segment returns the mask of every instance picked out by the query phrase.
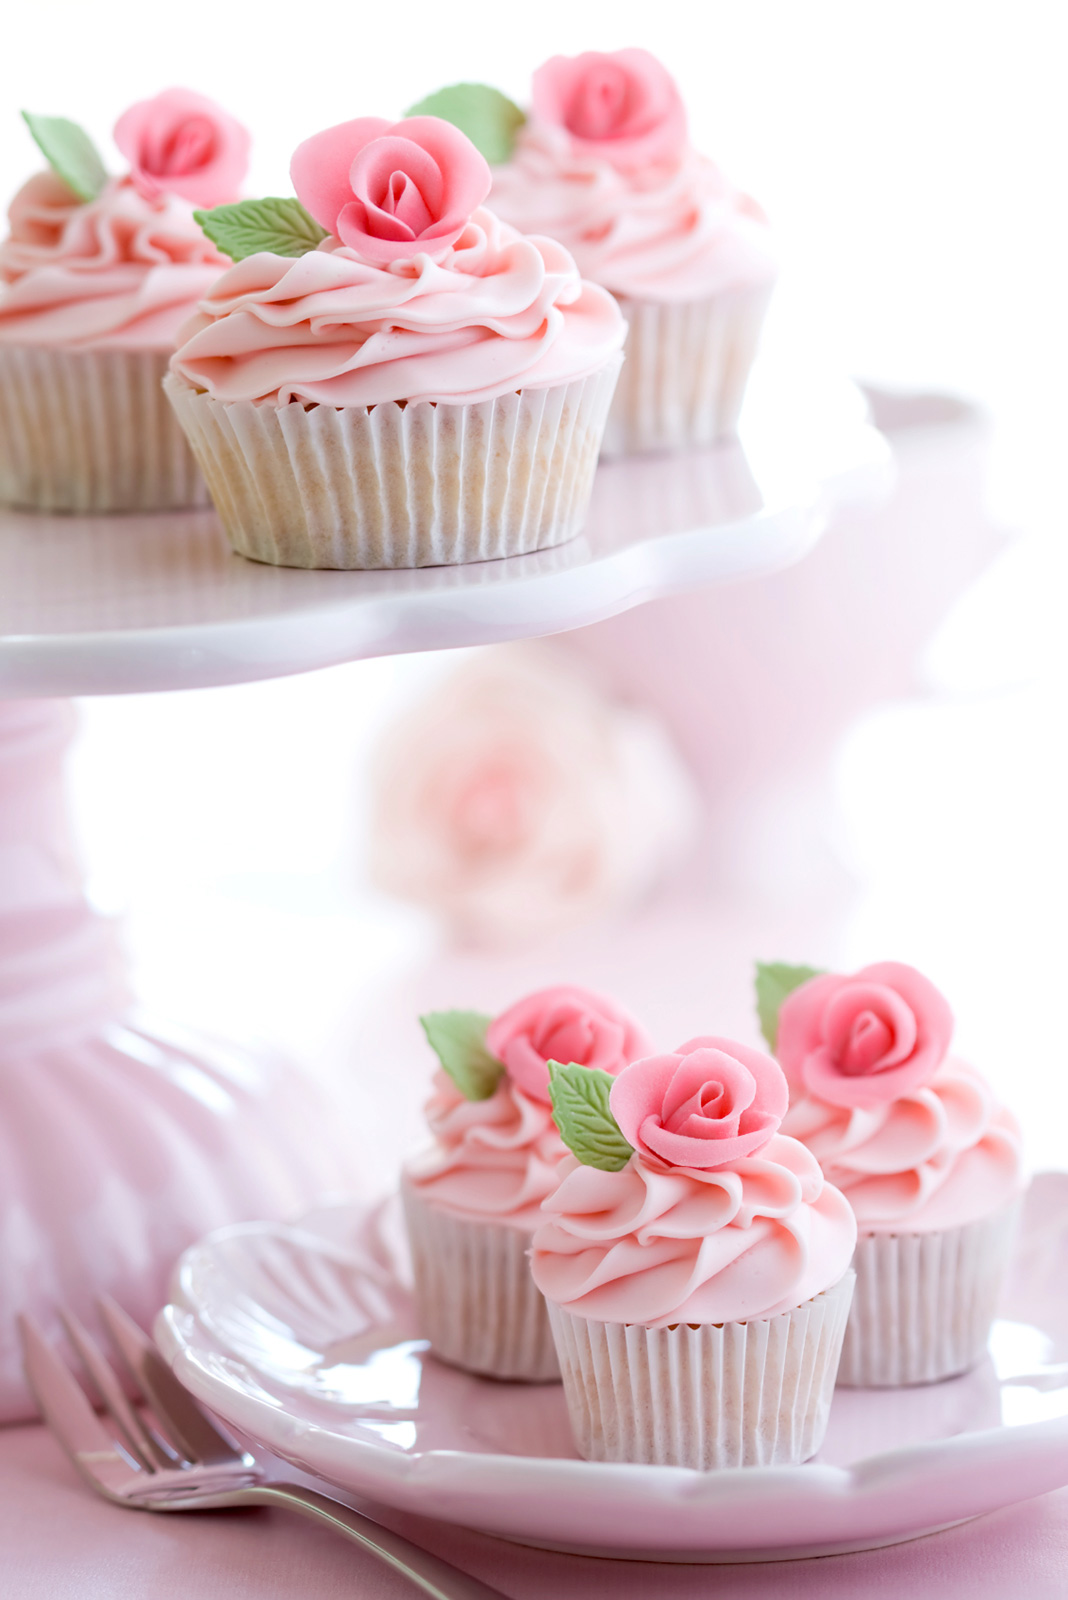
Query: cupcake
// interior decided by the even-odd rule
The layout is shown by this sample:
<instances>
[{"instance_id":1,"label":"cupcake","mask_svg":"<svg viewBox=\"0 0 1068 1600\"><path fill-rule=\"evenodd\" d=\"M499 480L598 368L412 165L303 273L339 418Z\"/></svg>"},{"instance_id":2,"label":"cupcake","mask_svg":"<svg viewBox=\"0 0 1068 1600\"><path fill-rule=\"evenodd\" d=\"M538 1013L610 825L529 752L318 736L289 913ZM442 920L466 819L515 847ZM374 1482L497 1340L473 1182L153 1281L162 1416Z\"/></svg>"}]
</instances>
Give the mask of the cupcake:
<instances>
[{"instance_id":1,"label":"cupcake","mask_svg":"<svg viewBox=\"0 0 1068 1600\"><path fill-rule=\"evenodd\" d=\"M115 143L131 165L127 175L110 179L87 134L65 119L26 117L50 166L24 184L9 208L10 235L0 245L0 502L42 510L74 512L150 511L207 504L206 486L160 387L178 330L227 264L194 221L194 204L210 205L236 198L246 171L250 141L246 130L216 104L188 90L173 89L129 109L114 128Z\"/></svg>"},{"instance_id":2,"label":"cupcake","mask_svg":"<svg viewBox=\"0 0 1068 1600\"><path fill-rule=\"evenodd\" d=\"M686 114L676 85L664 67L644 49L551 58L534 75L531 114L516 135L511 159L495 169L491 203L503 218L526 232L551 235L572 253L582 274L612 291L629 323L626 360L605 436L606 453L677 451L709 444L734 432L777 268L763 211L688 143Z\"/></svg>"},{"instance_id":3,"label":"cupcake","mask_svg":"<svg viewBox=\"0 0 1068 1600\"><path fill-rule=\"evenodd\" d=\"M967 1371L982 1358L1009 1256L1023 1180L1020 1129L977 1072L948 1054L954 1022L947 1001L927 979L909 965L883 961L848 976L812 974L811 969L770 968L786 992L776 1015L764 1017L792 1092L783 1128L812 1151L828 1180L844 1192L857 1217L856 1288L838 1381L851 1386L886 1387L932 1382Z\"/></svg>"},{"instance_id":4,"label":"cupcake","mask_svg":"<svg viewBox=\"0 0 1068 1600\"><path fill-rule=\"evenodd\" d=\"M777 1132L789 1097L784 1076L772 1058L725 1038L692 1039L675 1053L635 1061L614 1079L577 1066L551 1068L555 1121L572 1154L560 1164L558 1185L545 1200L531 1255L533 1280L546 1298L576 1444L585 1459L650 1463L704 1469L803 1462L818 1450L825 1431L853 1286L850 1267L857 1227L849 1205L802 1144Z\"/></svg>"},{"instance_id":5,"label":"cupcake","mask_svg":"<svg viewBox=\"0 0 1068 1600\"><path fill-rule=\"evenodd\" d=\"M184 330L165 388L204 472L231 543L243 555L282 566L345 568L416 567L513 555L562 543L582 527L626 328L611 295L582 280L568 251L550 240L524 238L482 206L491 184L487 162L458 128L434 116L396 122L366 117L326 130L298 147L290 169L298 199L251 202L207 214L203 226L236 263L214 286Z\"/></svg>"},{"instance_id":6,"label":"cupcake","mask_svg":"<svg viewBox=\"0 0 1068 1600\"><path fill-rule=\"evenodd\" d=\"M549 1058L586 1062L609 1080L649 1046L639 1027L615 1004L580 988L560 986L532 994L493 1019L470 1012L433 1013L421 1021L441 1064L427 1112L434 1144L405 1165L402 1183L420 1325L438 1358L471 1371L499 1378L546 1382L560 1377L545 1306L529 1275L528 1252L542 1202L555 1186L557 1164L568 1154L554 1125L549 1097Z\"/></svg>"}]
</instances>

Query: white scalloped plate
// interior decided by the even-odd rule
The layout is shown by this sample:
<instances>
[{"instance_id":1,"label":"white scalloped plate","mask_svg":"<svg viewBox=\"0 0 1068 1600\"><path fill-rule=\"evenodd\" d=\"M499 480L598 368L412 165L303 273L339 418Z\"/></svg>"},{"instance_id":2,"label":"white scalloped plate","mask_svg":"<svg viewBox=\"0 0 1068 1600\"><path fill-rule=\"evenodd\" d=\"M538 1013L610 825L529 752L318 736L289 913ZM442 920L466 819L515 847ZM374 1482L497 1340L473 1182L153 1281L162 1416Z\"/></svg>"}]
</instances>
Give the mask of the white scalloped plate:
<instances>
[{"instance_id":1,"label":"white scalloped plate","mask_svg":"<svg viewBox=\"0 0 1068 1600\"><path fill-rule=\"evenodd\" d=\"M578 537L557 548L505 559L415 570L344 572L276 568L233 556L213 510L94 517L54 515L0 508L0 690L9 695L107 694L237 683L310 670L372 656L491 643L554 633L594 622L661 595L776 570L803 557L819 537L831 508L856 499L877 498L891 486L893 470L888 442L866 421L866 404L853 385L778 373L762 361L747 396L739 440L690 454L612 461L598 469L586 525Z\"/></svg>"},{"instance_id":2,"label":"white scalloped plate","mask_svg":"<svg viewBox=\"0 0 1068 1600\"><path fill-rule=\"evenodd\" d=\"M673 1561L717 1562L795 1557L874 1547L919 1536L1068 1483L1068 1173L1038 1177L1028 1200L1018 1256L986 1362L975 1373L939 1385L900 1391L837 1391L824 1450L806 1466L700 1473L685 1469L582 1462L574 1455L560 1385L523 1386L473 1378L434 1361L414 1325L403 1270L379 1217L350 1205L313 1214L298 1229L255 1223L219 1230L181 1257L173 1300L157 1321L156 1338L181 1381L228 1423L286 1460L361 1497L519 1541L585 1554Z\"/></svg>"}]
</instances>

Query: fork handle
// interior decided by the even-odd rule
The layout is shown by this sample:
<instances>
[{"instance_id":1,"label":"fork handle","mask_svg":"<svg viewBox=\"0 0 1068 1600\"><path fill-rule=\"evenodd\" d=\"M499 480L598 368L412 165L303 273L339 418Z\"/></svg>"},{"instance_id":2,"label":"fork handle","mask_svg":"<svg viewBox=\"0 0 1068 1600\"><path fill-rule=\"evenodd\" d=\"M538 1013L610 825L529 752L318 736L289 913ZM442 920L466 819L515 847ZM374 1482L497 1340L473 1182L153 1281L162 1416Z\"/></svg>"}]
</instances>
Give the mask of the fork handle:
<instances>
[{"instance_id":1,"label":"fork handle","mask_svg":"<svg viewBox=\"0 0 1068 1600\"><path fill-rule=\"evenodd\" d=\"M295 1511L334 1529L411 1581L430 1600L507 1600L500 1591L490 1587L400 1535L384 1527L354 1509L315 1490L294 1484L267 1483L242 1487L216 1494L192 1496L184 1503L169 1502L167 1510L205 1510L230 1506L269 1505Z\"/></svg>"}]
</instances>

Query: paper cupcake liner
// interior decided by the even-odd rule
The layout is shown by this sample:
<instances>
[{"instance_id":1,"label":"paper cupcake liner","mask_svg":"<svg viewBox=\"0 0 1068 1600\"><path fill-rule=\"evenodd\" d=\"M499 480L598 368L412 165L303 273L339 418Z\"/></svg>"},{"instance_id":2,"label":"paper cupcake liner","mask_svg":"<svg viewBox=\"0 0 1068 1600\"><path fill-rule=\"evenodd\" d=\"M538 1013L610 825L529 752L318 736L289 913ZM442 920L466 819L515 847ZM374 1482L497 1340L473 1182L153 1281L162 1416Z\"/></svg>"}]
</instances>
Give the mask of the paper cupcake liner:
<instances>
[{"instance_id":1,"label":"paper cupcake liner","mask_svg":"<svg viewBox=\"0 0 1068 1600\"><path fill-rule=\"evenodd\" d=\"M171 374L164 386L203 471L231 544L242 554L271 564L311 568L411 568L505 557L558 545L577 534L584 521L607 413L622 358L618 357L590 377L553 388L522 390L474 405L391 402L367 408L219 402Z\"/></svg>"},{"instance_id":2,"label":"paper cupcake liner","mask_svg":"<svg viewBox=\"0 0 1068 1600\"><path fill-rule=\"evenodd\" d=\"M838 1384L853 1387L892 1387L933 1382L968 1371L982 1358L1008 1261L1019 1208L1015 1203L982 1220L958 1228L926 1234L861 1234L854 1259L858 1282L843 1347Z\"/></svg>"},{"instance_id":3,"label":"paper cupcake liner","mask_svg":"<svg viewBox=\"0 0 1068 1600\"><path fill-rule=\"evenodd\" d=\"M619 296L620 307L629 324L624 366L609 415L602 453L607 456L662 451L682 451L708 445L734 433L772 287L734 289L702 301L681 303L635 301Z\"/></svg>"},{"instance_id":4,"label":"paper cupcake liner","mask_svg":"<svg viewBox=\"0 0 1068 1600\"><path fill-rule=\"evenodd\" d=\"M531 1277L528 1253L532 1236L527 1231L496 1224L467 1221L454 1216L424 1199L410 1184L403 1185L403 1195L411 1252L419 1326L437 1358L466 1370L493 1377L534 1382L558 1381L560 1374L545 1302Z\"/></svg>"},{"instance_id":5,"label":"paper cupcake liner","mask_svg":"<svg viewBox=\"0 0 1068 1600\"><path fill-rule=\"evenodd\" d=\"M166 351L117 349L76 350L0 345L0 502L45 511L94 513L188 508L209 504L206 485L160 386L169 362Z\"/></svg>"},{"instance_id":6,"label":"paper cupcake liner","mask_svg":"<svg viewBox=\"0 0 1068 1600\"><path fill-rule=\"evenodd\" d=\"M548 1304L576 1446L584 1459L683 1466L701 1470L756 1465L792 1464L806 1460L818 1450L825 1433L854 1280L851 1270L835 1285L794 1310L764 1320L658 1328L594 1321L573 1315L552 1301Z\"/></svg>"}]
</instances>

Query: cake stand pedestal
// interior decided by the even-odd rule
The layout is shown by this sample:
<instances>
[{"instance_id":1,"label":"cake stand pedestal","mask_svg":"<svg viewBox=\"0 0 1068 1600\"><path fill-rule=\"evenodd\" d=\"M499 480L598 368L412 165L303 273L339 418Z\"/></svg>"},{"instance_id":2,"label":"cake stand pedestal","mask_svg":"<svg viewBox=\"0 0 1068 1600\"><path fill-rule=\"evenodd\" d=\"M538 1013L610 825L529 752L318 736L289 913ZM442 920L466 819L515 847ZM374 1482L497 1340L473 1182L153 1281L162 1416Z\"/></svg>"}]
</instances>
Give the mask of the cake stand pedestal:
<instances>
[{"instance_id":1,"label":"cake stand pedestal","mask_svg":"<svg viewBox=\"0 0 1068 1600\"><path fill-rule=\"evenodd\" d=\"M0 1422L11 1422L37 1414L23 1382L15 1316L27 1311L56 1336L60 1305L93 1325L95 1296L106 1290L146 1327L165 1299L170 1267L183 1248L222 1222L294 1215L311 1197L353 1188L354 1172L324 1134L331 1122L316 1110L316 1091L284 1062L214 1043L139 1016L127 987L115 928L85 901L63 793L62 764L76 721L69 701L0 701Z\"/></svg>"},{"instance_id":2,"label":"cake stand pedestal","mask_svg":"<svg viewBox=\"0 0 1068 1600\"><path fill-rule=\"evenodd\" d=\"M844 500L882 492L891 481L890 453L848 385L826 401L762 403L758 384L748 405L741 442L684 457L615 462L599 471L584 534L559 549L504 561L411 572L304 572L258 566L231 554L212 511L107 518L55 517L0 510L0 1422L34 1414L20 1371L14 1317L27 1310L54 1334L60 1304L91 1322L93 1296L106 1289L145 1327L163 1303L170 1266L186 1245L221 1223L293 1213L334 1187L353 1187L355 1174L329 1142L330 1117L316 1113L311 1089L292 1069L139 1020L132 1009L112 928L85 901L62 793L62 757L73 728L73 710L56 697L228 684L287 674L380 654L478 644L559 632L618 613L653 597L772 570L803 556L820 535L829 512Z\"/></svg>"}]
</instances>

